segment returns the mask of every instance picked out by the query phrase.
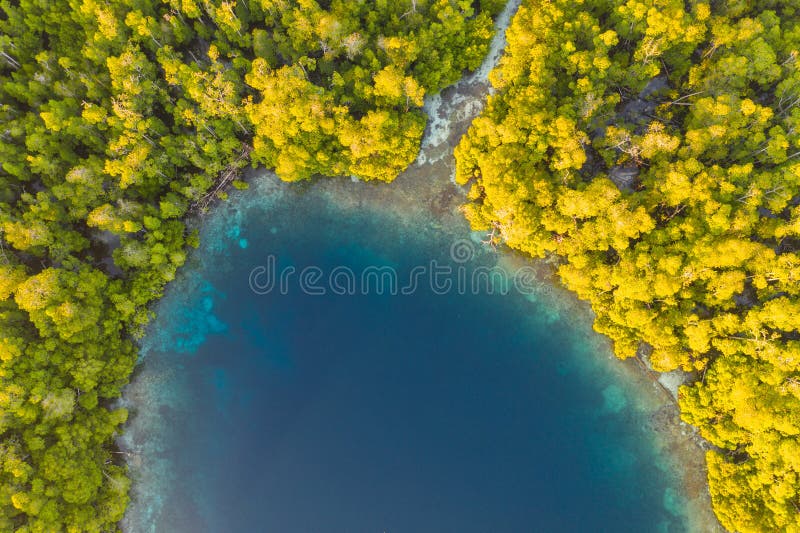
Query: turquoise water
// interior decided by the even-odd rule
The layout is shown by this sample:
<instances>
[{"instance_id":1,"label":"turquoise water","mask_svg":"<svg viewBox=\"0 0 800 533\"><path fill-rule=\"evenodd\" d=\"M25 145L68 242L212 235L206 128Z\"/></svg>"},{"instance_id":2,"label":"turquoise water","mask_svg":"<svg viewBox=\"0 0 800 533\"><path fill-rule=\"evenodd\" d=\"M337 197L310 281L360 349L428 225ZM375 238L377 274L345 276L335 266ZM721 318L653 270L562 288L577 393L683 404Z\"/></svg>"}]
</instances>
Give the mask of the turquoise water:
<instances>
[{"instance_id":1,"label":"turquoise water","mask_svg":"<svg viewBox=\"0 0 800 533\"><path fill-rule=\"evenodd\" d=\"M410 218L387 209L342 207L322 193L266 184L236 195L203 223L202 246L159 304L157 317L143 343L143 362L125 398L135 412L123 444L130 450L135 496L124 525L128 531L209 532L481 532L686 531L685 519L678 514L682 495L654 441L647 421L653 407L624 377L585 322L568 320L526 271L474 276L497 263L497 257L462 226L443 229L424 217ZM381 292L371 266L396 274L396 287L384 277ZM430 270L451 271L431 282Z\"/></svg>"}]
</instances>

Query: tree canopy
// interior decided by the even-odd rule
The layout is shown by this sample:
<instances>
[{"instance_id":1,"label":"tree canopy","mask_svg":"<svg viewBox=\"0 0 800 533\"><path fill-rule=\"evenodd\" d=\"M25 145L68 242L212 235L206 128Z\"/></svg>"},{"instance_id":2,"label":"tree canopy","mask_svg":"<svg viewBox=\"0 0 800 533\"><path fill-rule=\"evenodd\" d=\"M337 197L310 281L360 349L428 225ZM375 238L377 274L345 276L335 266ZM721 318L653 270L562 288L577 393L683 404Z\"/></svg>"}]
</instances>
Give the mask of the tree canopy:
<instances>
[{"instance_id":1,"label":"tree canopy","mask_svg":"<svg viewBox=\"0 0 800 533\"><path fill-rule=\"evenodd\" d=\"M471 185L465 212L475 229L492 229L497 240L533 256L552 258L565 285L590 302L596 314L595 329L612 338L618 357L647 356L654 369L693 371L696 381L680 390L681 413L714 447L708 454L710 491L716 513L724 527L737 531L800 531L800 246L800 11L794 1L710 2L703 0L528 1L523 3L508 32L508 48L491 80L497 91L456 150L458 182Z\"/></svg>"},{"instance_id":2,"label":"tree canopy","mask_svg":"<svg viewBox=\"0 0 800 533\"><path fill-rule=\"evenodd\" d=\"M247 161L274 167L283 179L297 180L319 175L391 180L416 157L426 119L419 109L425 93L434 93L480 63L493 32L492 17L502 4L498 1L416 0L366 2L298 0L167 0L156 2L133 0L0 0L0 369L0 531L114 531L125 510L129 483L121 456L113 451L113 440L128 414L115 403L138 358L136 341L150 317L149 307L186 259L186 246L197 242L184 223L186 215L196 211Z\"/></svg>"},{"instance_id":3,"label":"tree canopy","mask_svg":"<svg viewBox=\"0 0 800 533\"><path fill-rule=\"evenodd\" d=\"M148 308L173 278L198 238L187 230L186 216L199 210L248 162L270 166L285 180L352 175L367 180L390 181L416 158L425 125L422 100L479 65L487 50L500 0L416 0L360 2L341 0L106 0L0 0L0 419L0 531L114 531L127 503L126 466L112 444L128 414L115 403L137 360L137 340L151 316ZM715 511L725 527L739 531L800 531L800 107L800 9L791 1L624 0L525 0L508 31L506 53L490 78L496 90L456 150L456 179L470 188L465 213L475 228L492 230L493 238L530 255L552 258L565 285L590 302L597 316L594 328L612 338L619 357L645 356L656 370L684 369L697 377L680 391L681 414L714 446L708 454L709 483Z\"/></svg>"}]
</instances>

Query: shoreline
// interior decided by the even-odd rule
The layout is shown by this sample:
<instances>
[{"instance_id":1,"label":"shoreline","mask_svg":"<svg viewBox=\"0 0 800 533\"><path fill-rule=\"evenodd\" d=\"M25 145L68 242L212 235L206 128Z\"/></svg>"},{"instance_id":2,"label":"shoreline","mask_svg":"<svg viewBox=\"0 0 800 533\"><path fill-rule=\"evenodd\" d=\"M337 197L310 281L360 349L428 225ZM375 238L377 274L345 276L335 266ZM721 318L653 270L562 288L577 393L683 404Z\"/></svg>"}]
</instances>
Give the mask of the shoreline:
<instances>
[{"instance_id":1,"label":"shoreline","mask_svg":"<svg viewBox=\"0 0 800 533\"><path fill-rule=\"evenodd\" d=\"M492 70L484 64L474 73L426 100L424 110L430 115L417 160L393 182L388 185L343 178L317 180L307 186L325 195L340 207L360 209L368 206L396 212L402 217L422 217L431 219L431 232L442 228L469 227L459 208L466 199L466 190L455 184L453 178L455 170L453 150L474 119L483 109L487 96L492 93L487 74ZM548 262L525 257L513 250L497 250L498 263L533 266L539 273L537 277L552 294L553 303L569 315L571 320L582 323L581 328L597 338L602 353L621 362L628 379L650 388L653 395L661 399L658 409L650 416L649 427L670 459L671 472L680 482L686 499L684 511L691 531L724 532L712 510L706 472L705 452L708 445L695 428L681 421L677 401L677 387L689 381L690 376L679 376L673 373L660 374L652 370L639 358L620 360L615 356L609 340L592 329L594 314L589 305L564 287ZM506 26L498 25L492 49L499 45L501 53L505 30L521 0L511 0L498 18ZM250 181L272 174L264 169L250 169L247 174ZM485 63L496 64L500 56L490 51Z\"/></svg>"},{"instance_id":2,"label":"shoreline","mask_svg":"<svg viewBox=\"0 0 800 533\"><path fill-rule=\"evenodd\" d=\"M692 382L692 376L683 372L657 373L641 357L620 361L615 355L609 339L595 332L591 326L595 315L589 304L562 286L552 266L544 260L536 260L523 256L515 251L506 249L497 251L499 261L532 263L541 273L541 278L555 294L554 298L567 307L578 320L587 322L591 332L613 358L622 362L631 378L648 382L665 401L650 418L651 429L664 445L687 497L685 512L690 529L709 533L726 532L713 513L709 491L705 453L711 447L700 435L697 429L681 420L678 402L678 388ZM448 124L448 135L437 143L431 142L432 132L430 125L426 130L418 159L398 180L430 160L435 163L444 162L450 170L449 183L454 192L443 192L440 197L447 197L457 204L450 209L460 210L459 200L466 200L465 189L456 185L453 179L455 169L453 151L456 145L485 105L486 98L494 92L488 78L489 73L498 63L506 44L505 33L522 0L510 0L497 18L496 33L486 59L477 71L441 93L436 106L424 107L429 114L429 124L444 119ZM428 176L437 176L436 169L430 169ZM479 99L479 103L469 102L470 98ZM441 155L443 145L445 154Z\"/></svg>"},{"instance_id":3,"label":"shoreline","mask_svg":"<svg viewBox=\"0 0 800 533\"><path fill-rule=\"evenodd\" d=\"M423 110L429 115L418 158L390 185L344 178L326 178L303 184L276 183L277 179L271 171L260 168L243 168L242 178L252 184L250 194L258 194L259 184L269 190L302 194L312 189L340 207L357 210L366 207L393 211L403 218L423 218L430 221L429 231L438 232L444 228L469 228L459 208L466 201L465 189L455 184L453 178L455 171L453 150L474 119L483 109L487 96L493 92L487 76L502 55L505 42L505 31L522 0L510 0L496 19L496 33L484 62L477 70L435 95L426 96ZM649 418L648 428L669 459L670 473L680 481L686 501L679 504L691 531L724 532L712 511L706 476L704 441L694 428L680 420L676 396L666 374L659 374L648 368L640 358L621 361L620 367L635 386L651 387L652 399L661 398L657 408ZM551 265L544 260L533 260L510 249L496 251L498 263L510 267L523 264L537 268L537 278L558 312L575 323L596 341L599 356L604 354L615 359L610 341L590 328L594 315L589 305L562 286ZM134 486L140 480L134 471L143 467L137 449L142 444L132 441L131 426L138 415L138 407L145 400L140 396L148 384L135 382L139 364L122 402L133 412L122 437L117 438L117 444L126 455ZM199 227L204 217L197 213L187 220L189 227ZM223 201L211 209L224 207Z\"/></svg>"},{"instance_id":4,"label":"shoreline","mask_svg":"<svg viewBox=\"0 0 800 533\"><path fill-rule=\"evenodd\" d=\"M686 518L690 531L725 532L712 511L706 475L705 451L707 445L695 428L681 421L674 388L665 380L677 376L670 374L660 374L647 367L645 362L637 357L621 361L615 356L609 339L595 332L592 327L594 314L589 305L562 286L552 266L544 260L534 260L508 248L495 251L499 267L512 271L522 266L535 267L542 294L546 294L547 306L574 324L574 328L593 338L594 356L611 359L614 369L623 374L622 379L639 393L640 407L648 412L647 427L660 453L668 459L669 475L674 476L684 493L675 497L677 506ZM391 185L355 182L343 178L316 181L302 190L292 188L290 194L322 193L326 200L345 210L380 210L393 213L398 220L426 220L428 232L437 234L459 228L469 231L467 223L459 209L465 198L465 191L449 179L452 167L452 155L430 162L416 162ZM254 169L250 182L260 183L270 189L293 186L279 181L272 173L263 169ZM460 138L457 127L450 135ZM443 148L439 144L432 149Z\"/></svg>"}]
</instances>

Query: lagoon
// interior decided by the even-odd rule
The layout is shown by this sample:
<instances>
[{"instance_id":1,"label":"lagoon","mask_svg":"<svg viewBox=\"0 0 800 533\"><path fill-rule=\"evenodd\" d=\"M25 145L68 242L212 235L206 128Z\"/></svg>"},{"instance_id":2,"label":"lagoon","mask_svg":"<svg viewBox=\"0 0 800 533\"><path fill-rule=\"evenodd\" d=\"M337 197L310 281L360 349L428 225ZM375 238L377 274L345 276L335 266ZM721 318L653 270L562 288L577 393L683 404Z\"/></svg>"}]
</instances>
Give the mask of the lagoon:
<instances>
[{"instance_id":1,"label":"lagoon","mask_svg":"<svg viewBox=\"0 0 800 533\"><path fill-rule=\"evenodd\" d=\"M386 207L403 202L344 201L324 187L287 186L265 175L253 180L252 190L234 194L202 221L201 246L157 306L157 316L143 342L143 362L125 396L133 414L122 445L132 454L133 500L124 523L126 531L168 531L363 532L688 531L683 490L664 446L658 442L651 423L661 401L630 379L587 323L563 312L546 283L514 284L510 268L507 294L500 281L479 284L479 290L458 290L459 275L471 280L476 269L503 265L503 259L456 219ZM332 285L330 272L349 270L359 282L366 268L390 268L400 279L398 290L377 290L377 280L341 295ZM404 295L401 282L431 262L451 269L451 288L443 292L426 279ZM294 272L284 288L278 282L267 292L265 268L272 264L277 274ZM301 285L301 273L311 266L323 274L311 285L325 289L321 295Z\"/></svg>"}]
</instances>

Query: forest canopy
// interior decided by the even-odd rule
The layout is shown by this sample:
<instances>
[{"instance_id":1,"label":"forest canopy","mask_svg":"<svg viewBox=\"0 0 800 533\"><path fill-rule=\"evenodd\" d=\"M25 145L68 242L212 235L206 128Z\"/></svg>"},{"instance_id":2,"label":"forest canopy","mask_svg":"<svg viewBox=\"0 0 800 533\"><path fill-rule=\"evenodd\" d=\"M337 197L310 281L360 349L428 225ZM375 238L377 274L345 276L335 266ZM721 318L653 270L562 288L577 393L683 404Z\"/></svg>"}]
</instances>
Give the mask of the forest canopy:
<instances>
[{"instance_id":1,"label":"forest canopy","mask_svg":"<svg viewBox=\"0 0 800 533\"><path fill-rule=\"evenodd\" d=\"M456 149L458 183L470 186L465 212L475 229L489 230L492 241L553 261L564 284L593 305L596 330L612 338L618 357L643 357L658 371L680 369L693 373L697 381L680 389L681 416L714 446L707 454L710 489L715 512L726 529L743 532L800 531L800 235L800 6L792 1L619 0L615 1L531 0L524 2L507 33L508 48L490 79L497 91Z\"/></svg>"},{"instance_id":2,"label":"forest canopy","mask_svg":"<svg viewBox=\"0 0 800 533\"><path fill-rule=\"evenodd\" d=\"M0 391L0 531L115 531L127 504L129 482L123 457L112 444L128 414L115 403L137 360L137 340L151 316L149 307L185 260L187 246L197 244L197 236L187 231L185 216L203 209L239 167L251 162L273 167L284 180L352 174L363 179L391 180L415 159L426 120L420 109L425 94L434 93L480 63L486 53L500 1L412 0L404 1L196 0L0 0Z\"/></svg>"},{"instance_id":3,"label":"forest canopy","mask_svg":"<svg viewBox=\"0 0 800 533\"><path fill-rule=\"evenodd\" d=\"M128 414L115 403L137 360L137 341L152 315L147 306L159 297L198 240L184 220L203 210L246 163L270 166L285 180L352 175L367 180L391 181L416 158L424 128L423 100L478 66L485 56L501 0L237 0L0 0L0 503L0 531L114 531L126 508L129 483L124 457L112 444ZM565 285L590 302L597 316L594 328L610 337L620 358L640 356L661 372L682 368L697 379L680 390L681 413L713 446L707 456L712 502L723 526L736 531L800 531L800 9L793 1L613 0L525 0L508 31L506 53L491 77L495 92L456 150L456 180L470 188L464 212L475 228L489 231L491 241L554 262Z\"/></svg>"}]
</instances>

